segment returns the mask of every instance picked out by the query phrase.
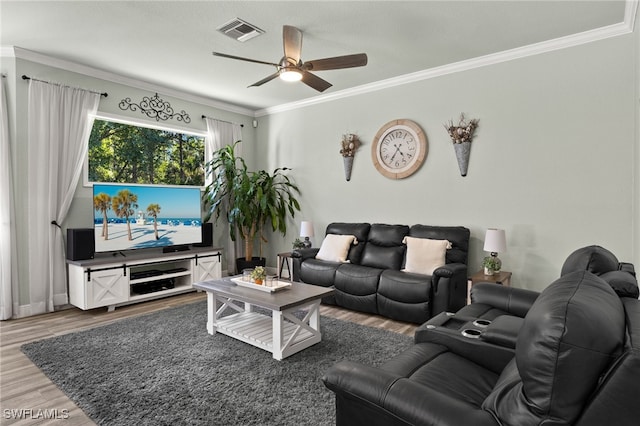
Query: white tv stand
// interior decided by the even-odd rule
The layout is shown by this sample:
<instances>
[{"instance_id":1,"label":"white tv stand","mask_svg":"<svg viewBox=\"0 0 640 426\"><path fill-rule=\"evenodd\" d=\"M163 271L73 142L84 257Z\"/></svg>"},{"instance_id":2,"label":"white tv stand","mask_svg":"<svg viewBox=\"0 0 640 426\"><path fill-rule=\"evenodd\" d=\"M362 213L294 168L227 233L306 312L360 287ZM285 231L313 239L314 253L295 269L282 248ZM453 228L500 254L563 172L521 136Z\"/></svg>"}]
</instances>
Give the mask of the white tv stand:
<instances>
[{"instance_id":1,"label":"white tv stand","mask_svg":"<svg viewBox=\"0 0 640 426\"><path fill-rule=\"evenodd\" d=\"M195 290L191 285L196 282L221 278L221 249L209 247L194 247L187 251L164 253L160 251L131 252L124 255L101 255L93 259L75 261L67 260L69 281L69 296L71 304L84 310L107 306L109 311L113 311L115 307Z\"/></svg>"}]
</instances>

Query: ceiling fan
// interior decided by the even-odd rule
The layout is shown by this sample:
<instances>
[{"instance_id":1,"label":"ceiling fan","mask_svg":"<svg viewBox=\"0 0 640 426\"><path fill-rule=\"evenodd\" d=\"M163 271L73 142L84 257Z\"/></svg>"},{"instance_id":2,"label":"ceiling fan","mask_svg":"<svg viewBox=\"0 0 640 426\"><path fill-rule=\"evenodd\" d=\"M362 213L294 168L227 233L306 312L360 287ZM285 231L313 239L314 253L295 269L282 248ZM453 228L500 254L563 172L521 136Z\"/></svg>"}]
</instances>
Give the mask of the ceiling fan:
<instances>
[{"instance_id":1,"label":"ceiling fan","mask_svg":"<svg viewBox=\"0 0 640 426\"><path fill-rule=\"evenodd\" d=\"M319 71L359 67L367 64L367 55L364 53L326 58L303 62L301 58L302 38L302 31L293 26L285 25L283 28L283 37L284 55L279 63L266 62L217 52L213 52L213 55L233 59L275 66L278 71L253 84L248 87L256 87L268 82L278 77L286 81L301 81L316 90L322 92L333 85L309 71Z\"/></svg>"}]
</instances>

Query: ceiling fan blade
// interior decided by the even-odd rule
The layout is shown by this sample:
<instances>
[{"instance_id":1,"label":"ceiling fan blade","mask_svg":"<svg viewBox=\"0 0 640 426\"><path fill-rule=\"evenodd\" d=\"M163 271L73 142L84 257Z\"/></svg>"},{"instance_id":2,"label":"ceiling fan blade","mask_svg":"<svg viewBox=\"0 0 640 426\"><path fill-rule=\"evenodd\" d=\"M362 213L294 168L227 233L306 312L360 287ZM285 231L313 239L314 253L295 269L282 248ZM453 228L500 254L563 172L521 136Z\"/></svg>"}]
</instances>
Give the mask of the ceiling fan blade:
<instances>
[{"instance_id":1,"label":"ceiling fan blade","mask_svg":"<svg viewBox=\"0 0 640 426\"><path fill-rule=\"evenodd\" d=\"M286 58L290 58L294 61L293 65L297 65L300 61L301 57L302 41L303 36L301 31L297 28L289 25L283 25L283 38L284 54Z\"/></svg>"},{"instance_id":2,"label":"ceiling fan blade","mask_svg":"<svg viewBox=\"0 0 640 426\"><path fill-rule=\"evenodd\" d=\"M303 71L303 76L301 81L316 90L322 92L332 86L332 84L321 78L307 71Z\"/></svg>"},{"instance_id":3,"label":"ceiling fan blade","mask_svg":"<svg viewBox=\"0 0 640 426\"><path fill-rule=\"evenodd\" d=\"M216 52L212 52L214 56L218 56L231 59L239 60L256 63L275 66L278 67L279 65L274 63L257 60L227 54Z\"/></svg>"},{"instance_id":4,"label":"ceiling fan blade","mask_svg":"<svg viewBox=\"0 0 640 426\"><path fill-rule=\"evenodd\" d=\"M305 69L315 71L339 69L356 67L365 66L368 61L367 55L364 52L359 54L356 54L334 57L315 60L305 62L304 65Z\"/></svg>"},{"instance_id":5,"label":"ceiling fan blade","mask_svg":"<svg viewBox=\"0 0 640 426\"><path fill-rule=\"evenodd\" d=\"M257 87L262 85L278 77L279 76L279 72L277 72L249 86L250 87Z\"/></svg>"}]
</instances>

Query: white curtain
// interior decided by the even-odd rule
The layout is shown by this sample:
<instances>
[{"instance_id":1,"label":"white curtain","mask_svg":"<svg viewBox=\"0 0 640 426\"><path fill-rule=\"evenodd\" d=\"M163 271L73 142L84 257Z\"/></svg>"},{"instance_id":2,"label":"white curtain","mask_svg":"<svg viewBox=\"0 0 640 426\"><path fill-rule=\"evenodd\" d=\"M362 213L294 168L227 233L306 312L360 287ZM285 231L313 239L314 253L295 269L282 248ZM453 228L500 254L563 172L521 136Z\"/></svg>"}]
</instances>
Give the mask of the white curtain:
<instances>
[{"instance_id":1,"label":"white curtain","mask_svg":"<svg viewBox=\"0 0 640 426\"><path fill-rule=\"evenodd\" d=\"M242 130L241 125L218 120L212 118L206 117L207 131L208 135L206 139L205 154L205 161L210 161L213 153L226 145L231 145L238 141L242 141ZM227 263L227 268L228 274L235 270L235 260L243 250L241 238L236 238L235 244L228 236L226 257ZM242 142L236 146L235 154L238 157L242 155Z\"/></svg>"},{"instance_id":2,"label":"white curtain","mask_svg":"<svg viewBox=\"0 0 640 426\"><path fill-rule=\"evenodd\" d=\"M54 306L64 305L68 302L66 279L65 246L61 228L57 224L62 224L70 206L88 149L88 140L101 94L80 89L47 83L31 79L29 83L28 124L28 205L29 235L28 240L29 286L31 314L35 314L54 311Z\"/></svg>"},{"instance_id":3,"label":"white curtain","mask_svg":"<svg viewBox=\"0 0 640 426\"><path fill-rule=\"evenodd\" d=\"M0 212L0 320L10 319L13 315L13 298L18 296L18 285L16 259L14 253L16 253L14 212L12 178L12 165L9 135L8 109L5 84L5 79L3 76L0 86Z\"/></svg>"}]
</instances>

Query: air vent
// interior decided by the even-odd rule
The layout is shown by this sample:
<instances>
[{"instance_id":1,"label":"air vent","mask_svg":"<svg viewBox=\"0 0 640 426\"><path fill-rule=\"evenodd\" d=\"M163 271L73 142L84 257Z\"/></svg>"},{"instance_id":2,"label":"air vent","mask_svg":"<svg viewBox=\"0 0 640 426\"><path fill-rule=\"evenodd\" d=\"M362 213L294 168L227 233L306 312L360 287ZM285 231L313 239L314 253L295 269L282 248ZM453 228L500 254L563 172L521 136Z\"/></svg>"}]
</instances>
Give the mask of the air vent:
<instances>
[{"instance_id":1,"label":"air vent","mask_svg":"<svg viewBox=\"0 0 640 426\"><path fill-rule=\"evenodd\" d=\"M264 33L264 31L255 26L244 21L238 18L236 18L228 22L217 28L217 30L226 35L232 38L241 42L244 42L250 39L258 36Z\"/></svg>"}]
</instances>

